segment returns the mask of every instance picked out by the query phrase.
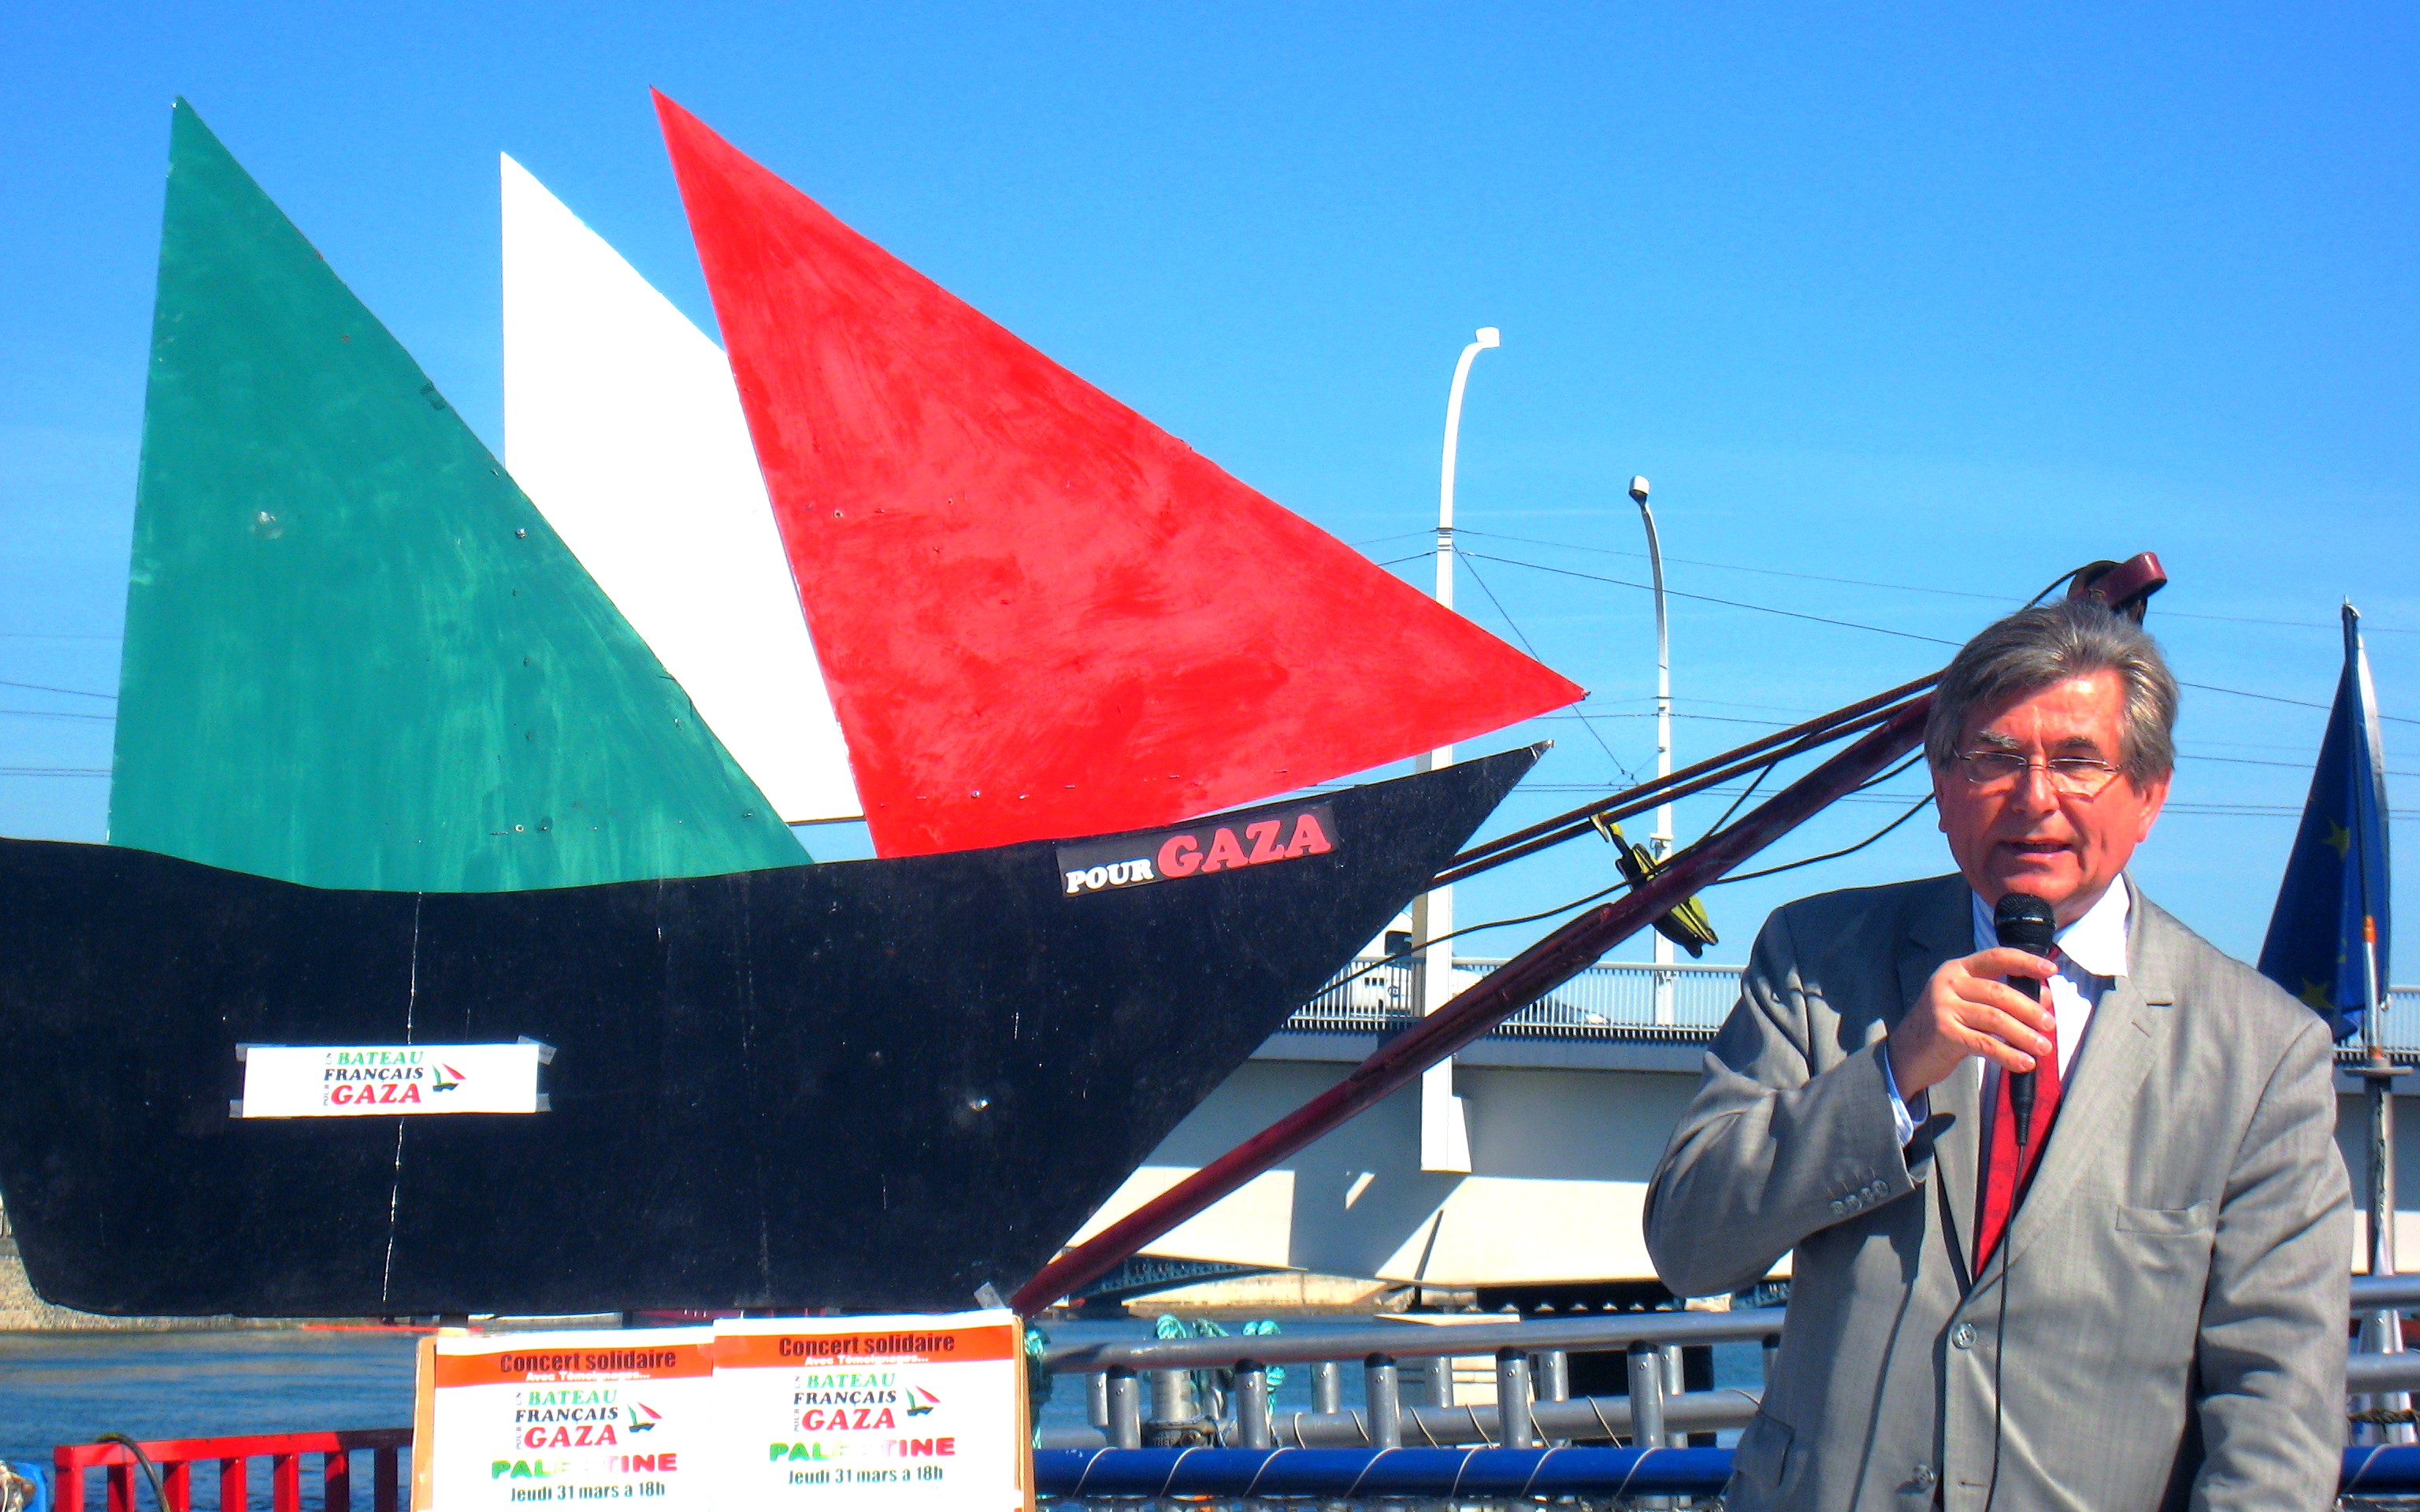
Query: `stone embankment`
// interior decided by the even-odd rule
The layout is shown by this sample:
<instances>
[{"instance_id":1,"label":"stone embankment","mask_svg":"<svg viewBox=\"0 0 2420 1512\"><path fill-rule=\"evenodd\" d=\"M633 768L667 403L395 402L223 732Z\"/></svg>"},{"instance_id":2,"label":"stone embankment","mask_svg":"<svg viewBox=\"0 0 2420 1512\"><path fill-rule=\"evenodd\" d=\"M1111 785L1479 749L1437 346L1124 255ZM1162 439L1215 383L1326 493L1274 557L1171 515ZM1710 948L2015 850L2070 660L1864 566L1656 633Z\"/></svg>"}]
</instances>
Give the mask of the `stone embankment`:
<instances>
[{"instance_id":1,"label":"stone embankment","mask_svg":"<svg viewBox=\"0 0 2420 1512\"><path fill-rule=\"evenodd\" d=\"M123 1331L161 1331L189 1329L218 1329L277 1325L233 1318L120 1318L84 1313L48 1304L36 1295L28 1280L14 1236L0 1232L0 1332Z\"/></svg>"}]
</instances>

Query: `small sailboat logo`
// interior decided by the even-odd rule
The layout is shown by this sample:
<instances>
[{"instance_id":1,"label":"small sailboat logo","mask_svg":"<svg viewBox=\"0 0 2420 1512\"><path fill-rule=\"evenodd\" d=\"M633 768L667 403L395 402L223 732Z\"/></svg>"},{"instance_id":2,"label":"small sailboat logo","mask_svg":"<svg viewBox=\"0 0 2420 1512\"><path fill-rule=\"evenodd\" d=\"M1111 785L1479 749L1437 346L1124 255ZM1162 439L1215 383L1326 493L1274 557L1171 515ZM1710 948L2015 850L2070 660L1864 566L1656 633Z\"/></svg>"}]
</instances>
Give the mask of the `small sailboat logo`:
<instances>
[{"instance_id":1,"label":"small sailboat logo","mask_svg":"<svg viewBox=\"0 0 2420 1512\"><path fill-rule=\"evenodd\" d=\"M907 1389L907 1415L912 1417L931 1412L939 1403L939 1398L928 1390L910 1384Z\"/></svg>"},{"instance_id":2,"label":"small sailboat logo","mask_svg":"<svg viewBox=\"0 0 2420 1512\"><path fill-rule=\"evenodd\" d=\"M442 1062L438 1062L431 1088L433 1093L448 1092L458 1087L464 1076L459 1070Z\"/></svg>"},{"instance_id":3,"label":"small sailboat logo","mask_svg":"<svg viewBox=\"0 0 2420 1512\"><path fill-rule=\"evenodd\" d=\"M661 1414L644 1403L633 1403L629 1407L630 1420L628 1431L634 1433L651 1430L661 1419Z\"/></svg>"}]
</instances>

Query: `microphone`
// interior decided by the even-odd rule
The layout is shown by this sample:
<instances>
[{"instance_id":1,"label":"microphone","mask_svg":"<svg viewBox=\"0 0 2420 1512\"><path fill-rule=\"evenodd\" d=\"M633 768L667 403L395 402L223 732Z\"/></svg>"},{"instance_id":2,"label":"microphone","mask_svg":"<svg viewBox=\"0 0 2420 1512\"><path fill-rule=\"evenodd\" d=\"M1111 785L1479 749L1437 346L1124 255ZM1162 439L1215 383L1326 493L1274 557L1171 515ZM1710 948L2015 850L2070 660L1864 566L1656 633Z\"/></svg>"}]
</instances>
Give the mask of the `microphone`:
<instances>
[{"instance_id":1,"label":"microphone","mask_svg":"<svg viewBox=\"0 0 2420 1512\"><path fill-rule=\"evenodd\" d=\"M2001 898L1994 909L1993 923L1998 945L2047 958L2054 952L2056 925L2052 904L2040 898L2021 892L2010 892ZM2036 1086L2035 1072L2009 1072L2004 1080L2014 1118L2016 1143L2021 1149L2028 1145ZM2039 1003L2044 983L2031 977L2007 978L2007 984Z\"/></svg>"}]
</instances>

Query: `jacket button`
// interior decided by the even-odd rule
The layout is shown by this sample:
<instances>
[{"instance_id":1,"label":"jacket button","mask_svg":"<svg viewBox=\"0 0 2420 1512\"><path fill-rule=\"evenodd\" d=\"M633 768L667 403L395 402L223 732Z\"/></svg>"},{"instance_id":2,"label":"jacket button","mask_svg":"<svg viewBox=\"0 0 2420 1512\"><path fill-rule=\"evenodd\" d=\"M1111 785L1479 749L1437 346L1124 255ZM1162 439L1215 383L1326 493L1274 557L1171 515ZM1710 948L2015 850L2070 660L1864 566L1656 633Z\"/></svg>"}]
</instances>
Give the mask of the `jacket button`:
<instances>
[{"instance_id":1,"label":"jacket button","mask_svg":"<svg viewBox=\"0 0 2420 1512\"><path fill-rule=\"evenodd\" d=\"M1951 1333L1951 1342L1956 1349L1964 1350L1971 1348L1977 1336L1977 1330L1971 1322L1961 1322Z\"/></svg>"}]
</instances>

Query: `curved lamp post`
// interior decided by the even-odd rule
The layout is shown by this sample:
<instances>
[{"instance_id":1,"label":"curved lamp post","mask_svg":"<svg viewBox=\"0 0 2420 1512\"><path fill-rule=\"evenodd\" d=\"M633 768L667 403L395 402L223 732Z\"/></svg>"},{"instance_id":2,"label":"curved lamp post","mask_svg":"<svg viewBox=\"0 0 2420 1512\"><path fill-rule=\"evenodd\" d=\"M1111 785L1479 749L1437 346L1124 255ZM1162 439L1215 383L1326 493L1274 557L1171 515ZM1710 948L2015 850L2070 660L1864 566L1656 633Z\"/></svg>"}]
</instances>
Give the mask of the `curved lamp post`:
<instances>
[{"instance_id":1,"label":"curved lamp post","mask_svg":"<svg viewBox=\"0 0 2420 1512\"><path fill-rule=\"evenodd\" d=\"M1671 770L1669 657L1666 592L1657 529L1650 503L1650 482L1645 476L1633 476L1627 492L1639 508L1649 547L1653 586L1657 671L1656 706L1657 778L1668 778ZM1653 1022L1661 1026L1674 1023L1675 972L1660 969L1654 975ZM1670 855L1674 837L1670 803L1658 806L1651 843L1651 854L1659 861ZM1653 934L1653 960L1658 968L1671 966L1675 961L1673 942L1659 932Z\"/></svg>"},{"instance_id":2,"label":"curved lamp post","mask_svg":"<svg viewBox=\"0 0 2420 1512\"><path fill-rule=\"evenodd\" d=\"M1501 345L1497 328L1480 328L1457 361L1449 394L1443 445L1435 551L1435 597L1448 609L1453 606L1453 503L1460 420L1466 382L1478 353ZM1453 1064L1450 1057L1423 1073L1421 1098L1421 1166L1424 1170L1465 1172L1471 1170L1466 1122L1460 1100L1453 1092ZM1421 947L1420 1014L1432 1013L1454 996L1450 934L1454 927L1450 887L1436 888L1415 902L1412 934ZM1432 751L1418 761L1421 770L1450 764L1453 750L1449 745Z\"/></svg>"}]
</instances>

